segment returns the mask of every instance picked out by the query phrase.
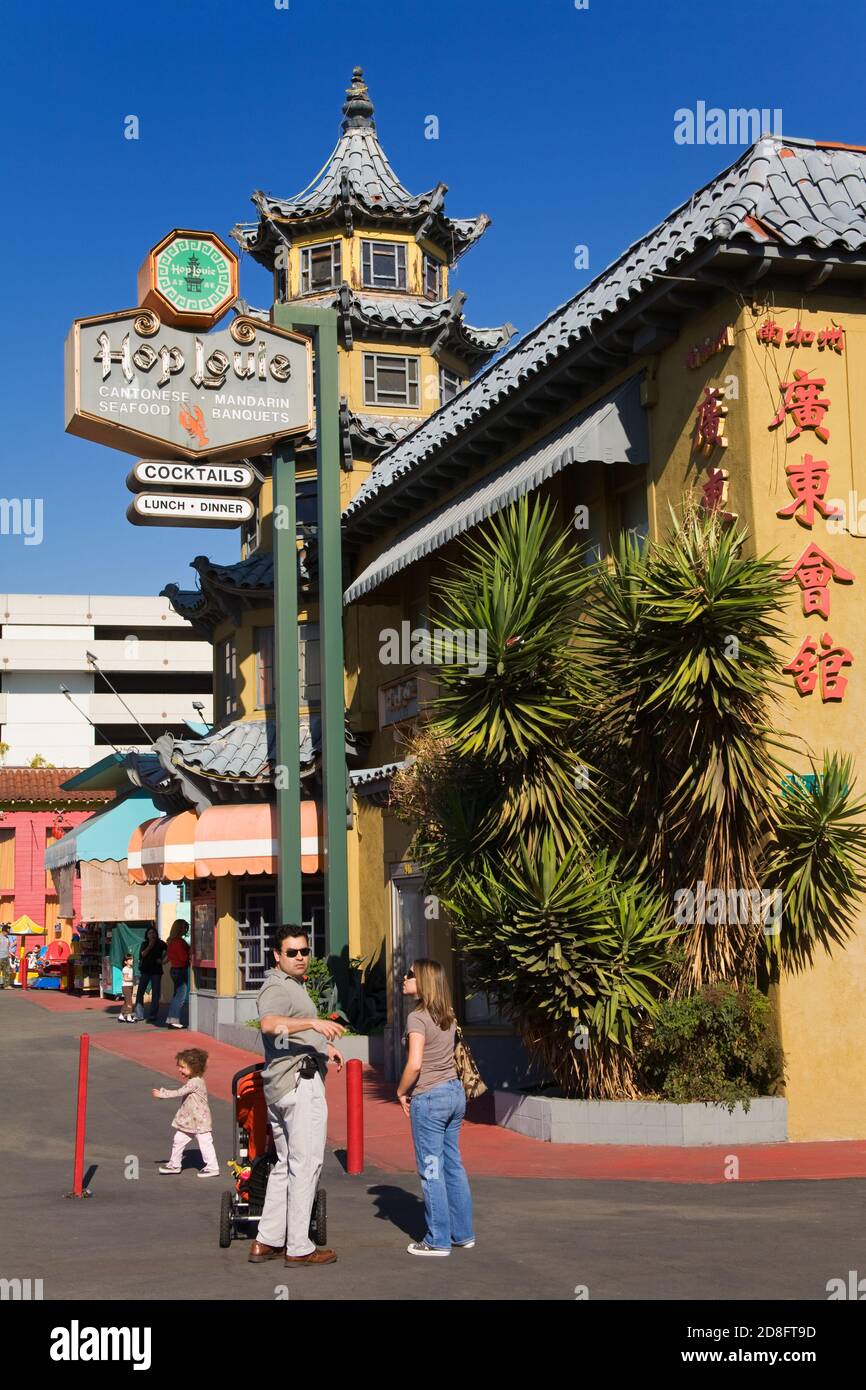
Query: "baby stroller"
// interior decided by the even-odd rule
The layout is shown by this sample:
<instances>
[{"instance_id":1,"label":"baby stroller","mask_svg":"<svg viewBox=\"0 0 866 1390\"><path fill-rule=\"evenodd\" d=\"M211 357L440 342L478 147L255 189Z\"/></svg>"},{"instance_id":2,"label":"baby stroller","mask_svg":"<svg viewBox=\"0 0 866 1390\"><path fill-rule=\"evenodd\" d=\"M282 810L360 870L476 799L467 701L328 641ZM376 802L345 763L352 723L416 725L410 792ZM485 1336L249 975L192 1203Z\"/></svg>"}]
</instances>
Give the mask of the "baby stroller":
<instances>
[{"instance_id":1,"label":"baby stroller","mask_svg":"<svg viewBox=\"0 0 866 1390\"><path fill-rule=\"evenodd\" d=\"M269 1125L261 1073L266 1063L257 1063L240 1071L232 1078L232 1094L235 1111L236 1137L236 1158L228 1163L235 1176L235 1190L224 1191L222 1195L219 1234L219 1247L228 1248L235 1237L256 1238L270 1171L277 1158ZM319 1187L313 1205L309 1231L310 1239L318 1246L326 1245L326 1191Z\"/></svg>"}]
</instances>

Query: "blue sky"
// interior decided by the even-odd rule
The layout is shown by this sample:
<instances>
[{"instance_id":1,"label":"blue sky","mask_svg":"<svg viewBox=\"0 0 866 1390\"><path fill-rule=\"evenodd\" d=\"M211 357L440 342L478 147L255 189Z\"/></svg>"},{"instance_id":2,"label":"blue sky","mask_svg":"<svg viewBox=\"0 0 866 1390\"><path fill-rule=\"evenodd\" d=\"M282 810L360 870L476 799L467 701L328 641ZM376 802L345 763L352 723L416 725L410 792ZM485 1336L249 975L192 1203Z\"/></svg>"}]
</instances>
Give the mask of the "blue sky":
<instances>
[{"instance_id":1,"label":"blue sky","mask_svg":"<svg viewBox=\"0 0 866 1390\"><path fill-rule=\"evenodd\" d=\"M721 6L593 0L581 11L570 0L440 0L434 8L399 0L290 0L286 10L267 0L136 0L131 4L9 0L0 21L4 62L0 94L4 162L2 439L0 445L0 497L43 498L43 542L27 546L22 536L0 535L0 591L155 593L168 581L191 582L190 559L202 552L226 561L238 555L238 533L132 527L125 519L130 456L70 437L63 430L63 342L73 318L133 305L137 268L150 246L175 225L209 227L225 235L236 221L253 219L252 189L288 196L307 185L336 143L344 91L355 63L363 65L375 106L380 139L402 181L416 193L445 180L451 215L490 214L494 226L462 262L453 285L468 292L467 318L480 326L511 320L522 333L581 288L623 249L739 155L741 147L674 143L674 111L697 106L781 108L786 134L866 144L862 67L862 11L847 0L822 10L798 0L777 7L732 0ZM257 305L268 300L269 276L245 259L240 292ZM126 116L139 117L140 139L124 139ZM589 269L575 270L575 246L589 248ZM428 115L439 118L439 139L424 138Z\"/></svg>"}]
</instances>

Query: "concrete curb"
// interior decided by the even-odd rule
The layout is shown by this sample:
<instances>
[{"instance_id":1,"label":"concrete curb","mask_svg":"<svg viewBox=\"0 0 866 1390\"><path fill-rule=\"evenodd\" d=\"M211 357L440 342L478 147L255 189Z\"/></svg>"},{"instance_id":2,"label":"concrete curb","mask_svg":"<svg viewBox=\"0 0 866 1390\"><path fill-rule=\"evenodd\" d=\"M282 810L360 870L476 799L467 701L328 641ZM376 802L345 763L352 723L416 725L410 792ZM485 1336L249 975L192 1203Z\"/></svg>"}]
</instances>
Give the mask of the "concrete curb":
<instances>
[{"instance_id":1,"label":"concrete curb","mask_svg":"<svg viewBox=\"0 0 866 1390\"><path fill-rule=\"evenodd\" d=\"M751 1101L748 1111L739 1103L731 1113L726 1106L709 1103L678 1104L650 1101L585 1101L496 1090L494 1096L496 1124L529 1137L553 1143L574 1144L672 1146L679 1147L787 1143L787 1101L782 1098L757 1098Z\"/></svg>"}]
</instances>

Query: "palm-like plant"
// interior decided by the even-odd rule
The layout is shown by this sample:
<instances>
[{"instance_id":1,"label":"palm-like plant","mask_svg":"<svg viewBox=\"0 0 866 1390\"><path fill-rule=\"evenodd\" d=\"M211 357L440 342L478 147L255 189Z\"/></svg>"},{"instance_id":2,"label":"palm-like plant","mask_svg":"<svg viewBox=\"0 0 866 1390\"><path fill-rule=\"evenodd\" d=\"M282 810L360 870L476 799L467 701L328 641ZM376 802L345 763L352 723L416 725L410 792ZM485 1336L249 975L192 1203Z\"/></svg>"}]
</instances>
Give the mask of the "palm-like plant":
<instances>
[{"instance_id":1,"label":"palm-like plant","mask_svg":"<svg viewBox=\"0 0 866 1390\"><path fill-rule=\"evenodd\" d=\"M488 667L474 674L458 663L439 669L443 689L428 726L413 742L414 759L394 783L396 810L417 827L410 852L451 914L460 946L472 956L474 979L509 1010L530 1052L570 1095L633 1095L634 1039L671 987L684 994L716 981L751 982L759 955L777 970L808 961L819 944L828 951L845 940L866 881L866 828L850 796L850 763L829 758L814 785L780 798L786 744L772 728L783 602L775 563L748 555L745 535L687 507L666 542L643 546L623 537L609 567L583 568L567 534L555 534L550 506L524 499L491 523L439 587L436 623L485 635ZM766 934L759 914L732 926L696 921L685 933L675 931L674 894L702 882L728 895L780 888L784 896L783 931Z\"/></svg>"},{"instance_id":2,"label":"palm-like plant","mask_svg":"<svg viewBox=\"0 0 866 1390\"><path fill-rule=\"evenodd\" d=\"M815 766L808 782L793 777L781 801L777 822L764 861L764 880L767 887L781 893L783 912L775 930L765 930L767 953L775 973L781 965L792 970L801 970L813 962L817 946L844 945L851 933L855 909L866 871L863 818L866 813L866 801L851 801L854 782L852 759L825 754L820 771Z\"/></svg>"},{"instance_id":3,"label":"palm-like plant","mask_svg":"<svg viewBox=\"0 0 866 1390\"><path fill-rule=\"evenodd\" d=\"M715 516L690 512L675 526L668 542L642 547L623 539L609 569L599 572L593 611L580 639L595 676L594 722L604 749L604 765L611 778L634 851L668 895L703 881L724 891L759 888L756 859L773 821L774 792L782 774L769 721L777 685L774 643L782 636L776 565L746 553L743 533L727 527ZM753 924L712 926L695 922L687 943L683 988L693 989L715 978L751 979L761 929Z\"/></svg>"}]
</instances>

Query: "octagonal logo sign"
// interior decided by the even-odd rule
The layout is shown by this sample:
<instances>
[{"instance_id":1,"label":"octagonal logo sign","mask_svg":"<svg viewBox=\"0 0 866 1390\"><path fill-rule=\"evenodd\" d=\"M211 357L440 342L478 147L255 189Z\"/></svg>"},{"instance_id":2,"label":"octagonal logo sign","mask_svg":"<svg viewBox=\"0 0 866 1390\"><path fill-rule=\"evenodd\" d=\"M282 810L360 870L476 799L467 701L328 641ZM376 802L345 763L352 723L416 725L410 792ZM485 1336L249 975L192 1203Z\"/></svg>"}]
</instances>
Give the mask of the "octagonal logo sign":
<instances>
[{"instance_id":1,"label":"octagonal logo sign","mask_svg":"<svg viewBox=\"0 0 866 1390\"><path fill-rule=\"evenodd\" d=\"M140 305L154 310L165 323L176 327L211 328L229 309L238 296L238 262L233 252L212 232L174 229L151 250L139 271L138 288Z\"/></svg>"},{"instance_id":2,"label":"octagonal logo sign","mask_svg":"<svg viewBox=\"0 0 866 1390\"><path fill-rule=\"evenodd\" d=\"M312 423L312 352L310 339L247 316L238 316L227 329L205 334L165 327L153 310L137 308L75 321L66 344L66 430L72 434L149 458L226 461L262 453L282 438L308 432Z\"/></svg>"}]
</instances>

